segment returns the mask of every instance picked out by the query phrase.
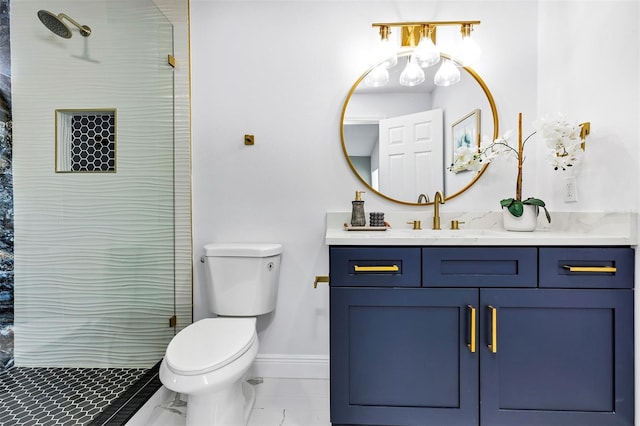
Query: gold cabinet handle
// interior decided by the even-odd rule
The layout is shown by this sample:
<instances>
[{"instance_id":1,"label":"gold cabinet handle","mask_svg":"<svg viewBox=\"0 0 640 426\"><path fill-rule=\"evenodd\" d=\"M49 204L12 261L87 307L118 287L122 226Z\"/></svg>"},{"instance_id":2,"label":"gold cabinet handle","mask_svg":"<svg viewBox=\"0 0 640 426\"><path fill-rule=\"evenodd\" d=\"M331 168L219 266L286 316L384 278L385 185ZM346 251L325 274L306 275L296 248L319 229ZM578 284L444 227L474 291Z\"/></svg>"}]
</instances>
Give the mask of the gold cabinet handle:
<instances>
[{"instance_id":1,"label":"gold cabinet handle","mask_svg":"<svg viewBox=\"0 0 640 426\"><path fill-rule=\"evenodd\" d=\"M314 282L314 289L316 289L319 282L320 283L329 283L329 276L316 276Z\"/></svg>"},{"instance_id":2,"label":"gold cabinet handle","mask_svg":"<svg viewBox=\"0 0 640 426\"><path fill-rule=\"evenodd\" d=\"M579 266L563 265L563 268L568 270L571 272L597 272L614 273L617 271L617 267L607 266Z\"/></svg>"},{"instance_id":3,"label":"gold cabinet handle","mask_svg":"<svg viewBox=\"0 0 640 426\"><path fill-rule=\"evenodd\" d=\"M487 307L489 309L491 317L491 335L490 339L491 343L487 346L492 353L497 353L497 309L489 304Z\"/></svg>"},{"instance_id":4,"label":"gold cabinet handle","mask_svg":"<svg viewBox=\"0 0 640 426\"><path fill-rule=\"evenodd\" d=\"M354 271L357 272L398 272L400 268L396 265L384 266L362 266L354 265Z\"/></svg>"},{"instance_id":5,"label":"gold cabinet handle","mask_svg":"<svg viewBox=\"0 0 640 426\"><path fill-rule=\"evenodd\" d=\"M475 353L476 351L476 309L471 305L466 305L469 313L470 323L470 336L469 343L466 344L468 348L471 353Z\"/></svg>"}]
</instances>

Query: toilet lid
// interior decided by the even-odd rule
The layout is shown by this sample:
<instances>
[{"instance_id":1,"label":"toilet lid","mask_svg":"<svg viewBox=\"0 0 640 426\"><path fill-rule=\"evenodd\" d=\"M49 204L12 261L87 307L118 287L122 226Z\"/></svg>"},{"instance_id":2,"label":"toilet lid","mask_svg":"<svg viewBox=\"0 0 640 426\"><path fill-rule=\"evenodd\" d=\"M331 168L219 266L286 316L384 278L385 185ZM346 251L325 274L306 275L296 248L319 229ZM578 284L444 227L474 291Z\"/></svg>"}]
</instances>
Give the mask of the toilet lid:
<instances>
[{"instance_id":1,"label":"toilet lid","mask_svg":"<svg viewBox=\"0 0 640 426\"><path fill-rule=\"evenodd\" d=\"M232 362L246 352L256 339L255 318L208 318L195 322L181 331L172 339L167 348L165 360L170 368L176 373L186 375L197 375L218 369Z\"/></svg>"},{"instance_id":2,"label":"toilet lid","mask_svg":"<svg viewBox=\"0 0 640 426\"><path fill-rule=\"evenodd\" d=\"M205 256L232 257L269 257L278 255L282 253L282 245L277 243L209 243L204 246Z\"/></svg>"}]
</instances>

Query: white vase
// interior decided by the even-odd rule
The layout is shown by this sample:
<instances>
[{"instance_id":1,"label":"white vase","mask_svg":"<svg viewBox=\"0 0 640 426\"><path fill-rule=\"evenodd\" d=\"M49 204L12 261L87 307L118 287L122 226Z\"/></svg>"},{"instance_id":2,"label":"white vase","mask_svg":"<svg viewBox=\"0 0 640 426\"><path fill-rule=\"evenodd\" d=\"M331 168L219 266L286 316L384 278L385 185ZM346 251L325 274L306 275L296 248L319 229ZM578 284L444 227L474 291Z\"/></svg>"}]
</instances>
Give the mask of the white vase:
<instances>
[{"instance_id":1,"label":"white vase","mask_svg":"<svg viewBox=\"0 0 640 426\"><path fill-rule=\"evenodd\" d=\"M507 208L503 208L503 226L505 230L510 231L530 232L535 230L537 226L537 218L539 210L538 206L526 204L523 207L523 213L521 217L516 217L511 214Z\"/></svg>"}]
</instances>

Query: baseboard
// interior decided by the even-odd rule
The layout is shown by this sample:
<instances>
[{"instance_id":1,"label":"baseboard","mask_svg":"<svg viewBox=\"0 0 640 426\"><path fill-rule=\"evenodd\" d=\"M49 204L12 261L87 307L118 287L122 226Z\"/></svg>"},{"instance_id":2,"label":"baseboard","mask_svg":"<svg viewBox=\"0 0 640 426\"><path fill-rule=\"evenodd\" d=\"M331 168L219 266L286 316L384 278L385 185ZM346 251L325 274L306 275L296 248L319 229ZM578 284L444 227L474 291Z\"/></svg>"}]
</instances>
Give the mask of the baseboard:
<instances>
[{"instance_id":1,"label":"baseboard","mask_svg":"<svg viewBox=\"0 0 640 426\"><path fill-rule=\"evenodd\" d=\"M312 379L329 379L329 357L321 355L294 355L272 354L258 354L253 364L250 368L247 377L270 377L289 378Z\"/></svg>"}]
</instances>

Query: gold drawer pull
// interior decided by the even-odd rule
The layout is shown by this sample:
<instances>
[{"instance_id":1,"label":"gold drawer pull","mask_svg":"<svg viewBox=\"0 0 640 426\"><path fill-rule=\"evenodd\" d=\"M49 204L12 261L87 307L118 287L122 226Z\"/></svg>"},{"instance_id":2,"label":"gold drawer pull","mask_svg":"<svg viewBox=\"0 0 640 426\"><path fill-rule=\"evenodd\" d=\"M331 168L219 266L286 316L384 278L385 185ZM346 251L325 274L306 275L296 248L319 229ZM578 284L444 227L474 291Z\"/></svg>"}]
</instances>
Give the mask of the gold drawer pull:
<instances>
[{"instance_id":1,"label":"gold drawer pull","mask_svg":"<svg viewBox=\"0 0 640 426\"><path fill-rule=\"evenodd\" d=\"M354 265L354 271L357 272L398 272L400 268L396 265L384 266L362 266Z\"/></svg>"},{"instance_id":2,"label":"gold drawer pull","mask_svg":"<svg viewBox=\"0 0 640 426\"><path fill-rule=\"evenodd\" d=\"M563 265L563 267L571 272L599 272L614 273L617 271L616 267L608 266L599 267L597 266L579 266Z\"/></svg>"},{"instance_id":3,"label":"gold drawer pull","mask_svg":"<svg viewBox=\"0 0 640 426\"><path fill-rule=\"evenodd\" d=\"M476 351L476 309L471 305L466 305L469 312L470 324L470 336L469 343L466 344L468 348L471 353L475 353Z\"/></svg>"},{"instance_id":4,"label":"gold drawer pull","mask_svg":"<svg viewBox=\"0 0 640 426\"><path fill-rule=\"evenodd\" d=\"M491 331L490 342L487 346L491 353L497 353L497 309L489 304L487 307L490 312L491 320Z\"/></svg>"}]
</instances>

